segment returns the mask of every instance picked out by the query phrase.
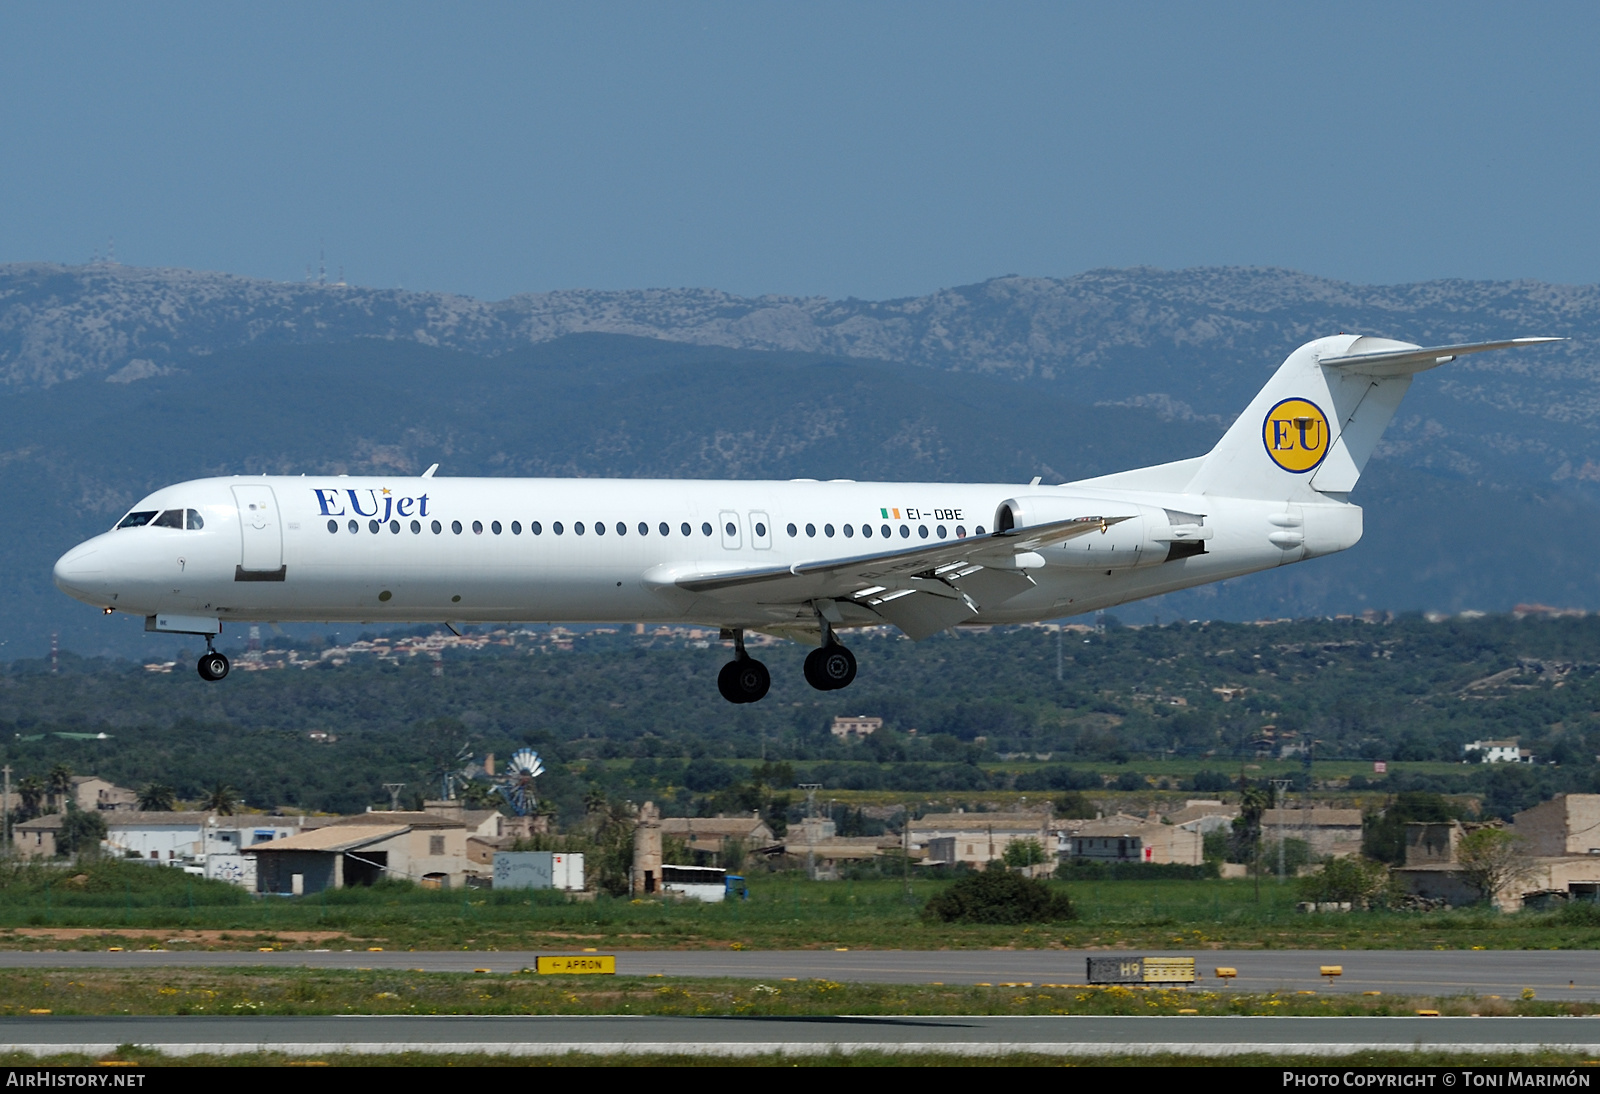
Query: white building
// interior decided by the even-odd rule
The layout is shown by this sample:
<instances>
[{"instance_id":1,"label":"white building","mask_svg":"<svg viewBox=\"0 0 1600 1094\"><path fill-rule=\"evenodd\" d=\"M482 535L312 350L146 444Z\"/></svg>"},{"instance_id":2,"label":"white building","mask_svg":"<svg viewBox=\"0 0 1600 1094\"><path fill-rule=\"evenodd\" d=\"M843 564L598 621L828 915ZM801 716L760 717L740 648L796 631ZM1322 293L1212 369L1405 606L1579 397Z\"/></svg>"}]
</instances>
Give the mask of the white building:
<instances>
[{"instance_id":1,"label":"white building","mask_svg":"<svg viewBox=\"0 0 1600 1094\"><path fill-rule=\"evenodd\" d=\"M1517 740L1501 740L1475 741L1462 746L1464 760L1472 760L1474 752L1481 755L1481 762L1492 763L1508 762L1515 763L1532 763L1533 757L1529 750L1519 748Z\"/></svg>"}]
</instances>

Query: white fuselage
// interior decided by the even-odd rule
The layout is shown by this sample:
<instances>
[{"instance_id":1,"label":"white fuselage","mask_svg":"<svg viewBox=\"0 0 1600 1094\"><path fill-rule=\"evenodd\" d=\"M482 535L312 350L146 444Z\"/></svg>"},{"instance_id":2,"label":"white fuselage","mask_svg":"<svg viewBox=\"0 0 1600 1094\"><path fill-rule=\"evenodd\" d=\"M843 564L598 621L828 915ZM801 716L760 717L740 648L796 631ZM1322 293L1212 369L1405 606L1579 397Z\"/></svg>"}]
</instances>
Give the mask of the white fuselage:
<instances>
[{"instance_id":1,"label":"white fuselage","mask_svg":"<svg viewBox=\"0 0 1600 1094\"><path fill-rule=\"evenodd\" d=\"M188 520L117 528L71 549L54 568L57 584L74 597L103 608L143 615L247 621L478 622L689 622L758 629L805 623L814 609L791 603L764 603L760 587L715 595L686 591L677 582L687 576L790 566L870 555L994 532L999 506L1013 498L1042 521L1089 513L1124 518L1123 524L1041 550L1021 563L1033 585L999 603L985 603L969 623L1002 623L1057 618L1272 567L1349 547L1361 536L1360 508L1342 503L1311 504L1075 484L1060 486L859 482L325 477L235 477L198 480L167 487L141 500L130 515L193 511ZM885 621L864 604L844 602L836 624L856 627ZM1173 526L1201 526L1193 555L1172 551Z\"/></svg>"}]
</instances>

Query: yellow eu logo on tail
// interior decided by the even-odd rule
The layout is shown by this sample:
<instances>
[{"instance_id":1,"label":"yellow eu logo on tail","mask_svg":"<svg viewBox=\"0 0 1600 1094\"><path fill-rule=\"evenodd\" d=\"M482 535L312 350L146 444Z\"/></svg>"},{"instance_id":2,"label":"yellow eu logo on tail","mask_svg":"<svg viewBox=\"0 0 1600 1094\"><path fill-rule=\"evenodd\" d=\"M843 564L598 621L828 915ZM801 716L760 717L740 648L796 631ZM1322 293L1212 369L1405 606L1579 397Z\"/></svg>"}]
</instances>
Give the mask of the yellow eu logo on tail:
<instances>
[{"instance_id":1,"label":"yellow eu logo on tail","mask_svg":"<svg viewBox=\"0 0 1600 1094\"><path fill-rule=\"evenodd\" d=\"M1311 401L1292 397L1278 403L1267 414L1263 428L1263 440L1268 455L1280 468L1293 473L1304 473L1315 469L1326 457L1331 433L1326 415Z\"/></svg>"}]
</instances>

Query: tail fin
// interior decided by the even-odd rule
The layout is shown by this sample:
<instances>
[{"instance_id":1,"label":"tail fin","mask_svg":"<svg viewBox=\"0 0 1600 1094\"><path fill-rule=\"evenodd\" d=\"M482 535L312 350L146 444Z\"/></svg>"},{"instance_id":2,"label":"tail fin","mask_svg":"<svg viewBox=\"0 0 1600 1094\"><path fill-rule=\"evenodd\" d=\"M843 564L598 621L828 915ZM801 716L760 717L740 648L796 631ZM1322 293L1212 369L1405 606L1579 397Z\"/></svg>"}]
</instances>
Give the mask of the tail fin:
<instances>
[{"instance_id":1,"label":"tail fin","mask_svg":"<svg viewBox=\"0 0 1600 1094\"><path fill-rule=\"evenodd\" d=\"M1352 490L1410 385L1413 375L1469 353L1537 344L1561 339L1535 338L1424 348L1408 343L1367 336L1340 335L1312 341L1294 351L1207 456L1203 458L1186 492L1292 501L1314 501L1331 495L1339 501Z\"/></svg>"}]
</instances>

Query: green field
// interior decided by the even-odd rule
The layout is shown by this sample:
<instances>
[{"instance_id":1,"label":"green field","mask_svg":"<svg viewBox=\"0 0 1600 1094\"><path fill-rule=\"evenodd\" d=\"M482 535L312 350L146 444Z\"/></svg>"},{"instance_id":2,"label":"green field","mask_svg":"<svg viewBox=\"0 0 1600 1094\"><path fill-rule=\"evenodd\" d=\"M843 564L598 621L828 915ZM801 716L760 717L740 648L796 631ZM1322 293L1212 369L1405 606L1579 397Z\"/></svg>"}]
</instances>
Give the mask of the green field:
<instances>
[{"instance_id":1,"label":"green field","mask_svg":"<svg viewBox=\"0 0 1600 1094\"><path fill-rule=\"evenodd\" d=\"M949 882L922 879L813 882L793 874L753 875L750 900L711 905L606 897L577 902L551 892L429 891L398 883L328 892L302 898L254 897L232 886L196 879L174 871L103 861L76 868L15 867L0 875L0 947L19 948L187 947L253 949L258 947L427 949L718 948L1194 948L1600 949L1600 909L1577 903L1557 911L1502 914L1483 908L1424 913L1392 911L1309 917L1296 912L1297 886L1270 879L1254 880L1198 880L1049 882L1073 900L1078 917L1065 923L1010 926L930 923L921 918L922 905Z\"/></svg>"}]
</instances>

